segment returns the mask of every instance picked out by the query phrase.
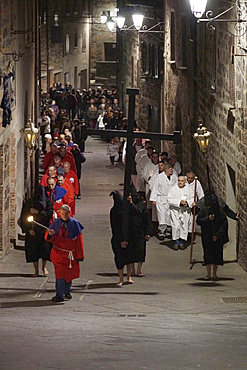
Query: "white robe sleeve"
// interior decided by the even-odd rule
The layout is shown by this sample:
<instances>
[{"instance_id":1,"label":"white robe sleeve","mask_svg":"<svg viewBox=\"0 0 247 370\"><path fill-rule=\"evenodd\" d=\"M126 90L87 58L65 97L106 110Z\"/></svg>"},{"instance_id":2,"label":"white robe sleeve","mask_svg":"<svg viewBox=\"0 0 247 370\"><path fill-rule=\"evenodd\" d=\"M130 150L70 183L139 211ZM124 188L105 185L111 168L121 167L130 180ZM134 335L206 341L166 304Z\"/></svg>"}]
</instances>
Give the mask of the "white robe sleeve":
<instances>
[{"instance_id":1,"label":"white robe sleeve","mask_svg":"<svg viewBox=\"0 0 247 370\"><path fill-rule=\"evenodd\" d=\"M170 206L173 206L178 208L180 207L180 203L181 199L180 198L180 193L178 198L178 193L176 196L177 185L175 185L175 186L171 188L168 194L168 202Z\"/></svg>"},{"instance_id":2,"label":"white robe sleeve","mask_svg":"<svg viewBox=\"0 0 247 370\"><path fill-rule=\"evenodd\" d=\"M159 180L157 176L153 184L149 200L152 202L155 201L157 201L157 196L158 182Z\"/></svg>"},{"instance_id":3,"label":"white robe sleeve","mask_svg":"<svg viewBox=\"0 0 247 370\"><path fill-rule=\"evenodd\" d=\"M144 167L144 168L142 172L142 178L147 184L149 180L149 161Z\"/></svg>"},{"instance_id":4,"label":"white robe sleeve","mask_svg":"<svg viewBox=\"0 0 247 370\"><path fill-rule=\"evenodd\" d=\"M204 192L201 184L200 181L197 180L197 196L198 200L199 200L204 197Z\"/></svg>"}]
</instances>

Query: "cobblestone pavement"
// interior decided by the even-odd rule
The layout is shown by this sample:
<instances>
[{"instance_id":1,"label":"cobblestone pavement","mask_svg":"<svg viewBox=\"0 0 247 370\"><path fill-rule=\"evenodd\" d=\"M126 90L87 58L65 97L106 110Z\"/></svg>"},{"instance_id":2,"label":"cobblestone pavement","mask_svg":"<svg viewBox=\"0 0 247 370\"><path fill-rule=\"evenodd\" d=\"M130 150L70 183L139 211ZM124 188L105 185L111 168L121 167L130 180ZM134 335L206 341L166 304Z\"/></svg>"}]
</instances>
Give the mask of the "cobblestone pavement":
<instances>
[{"instance_id":1,"label":"cobblestone pavement","mask_svg":"<svg viewBox=\"0 0 247 370\"><path fill-rule=\"evenodd\" d=\"M202 279L206 269L199 263L190 271L189 258L189 247L184 251L173 251L171 241L160 242L154 236L148 244L147 259L143 269L146 277L140 278L134 277L134 284L116 288L117 276L110 244L111 236L109 218L109 211L112 205L112 198L108 196L113 189L121 189L123 180L123 168L121 163L112 167L106 155L106 143L96 138L89 138L86 143L86 162L83 166L82 199L77 202L76 218L84 225L85 260L81 265L81 277L73 282L72 299L58 305L50 301L55 291L54 286L55 280L52 264L48 265L50 273L49 277L32 278L33 267L25 262L23 251L15 250L0 263L0 303L1 313L0 340L0 369L114 369L119 370L138 369L246 369L247 358L246 331L247 302L246 281L246 272L236 263L229 261L219 270L220 280L216 282L206 282ZM193 257L199 261L203 260L199 236L197 236Z\"/></svg>"}]
</instances>

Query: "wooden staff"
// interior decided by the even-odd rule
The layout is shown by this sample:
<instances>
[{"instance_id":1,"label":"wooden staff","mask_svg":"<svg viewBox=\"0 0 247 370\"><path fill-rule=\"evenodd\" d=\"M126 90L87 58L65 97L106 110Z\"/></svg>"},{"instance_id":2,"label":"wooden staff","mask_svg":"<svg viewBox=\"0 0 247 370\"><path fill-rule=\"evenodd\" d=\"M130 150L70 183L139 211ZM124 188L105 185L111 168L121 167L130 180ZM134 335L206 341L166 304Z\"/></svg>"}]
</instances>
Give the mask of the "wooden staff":
<instances>
[{"instance_id":1,"label":"wooden staff","mask_svg":"<svg viewBox=\"0 0 247 370\"><path fill-rule=\"evenodd\" d=\"M196 206L193 206L193 211L192 209L193 214L192 231L191 237L191 241L190 258L190 263L192 263L193 246L194 238L195 219L196 213ZM196 194L197 188L197 177L195 177L195 181L194 196L194 203L196 202L197 196L197 192Z\"/></svg>"}]
</instances>

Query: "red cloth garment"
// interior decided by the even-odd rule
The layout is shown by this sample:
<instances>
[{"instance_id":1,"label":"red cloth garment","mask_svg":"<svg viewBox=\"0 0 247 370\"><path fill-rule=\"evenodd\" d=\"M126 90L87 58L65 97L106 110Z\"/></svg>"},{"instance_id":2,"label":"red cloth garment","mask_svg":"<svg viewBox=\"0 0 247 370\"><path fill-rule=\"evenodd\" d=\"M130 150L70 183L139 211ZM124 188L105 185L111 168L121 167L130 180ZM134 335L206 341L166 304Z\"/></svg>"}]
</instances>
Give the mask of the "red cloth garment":
<instances>
[{"instance_id":1,"label":"red cloth garment","mask_svg":"<svg viewBox=\"0 0 247 370\"><path fill-rule=\"evenodd\" d=\"M67 182L66 180L63 185L60 186L65 189L67 191L66 195L62 198L63 202L63 204L67 204L71 208L71 212L70 216L73 217L75 213L75 209L74 192L73 187L69 180L67 179L66 178ZM59 206L60 207L62 204Z\"/></svg>"},{"instance_id":2,"label":"red cloth garment","mask_svg":"<svg viewBox=\"0 0 247 370\"><path fill-rule=\"evenodd\" d=\"M63 165L64 162L69 162L71 170L72 170L77 173L77 170L74 157L72 153L69 151L68 150L65 156L66 157L61 158L61 162L60 166ZM54 164L54 156L52 156L49 161L48 163L47 170L49 166ZM55 155L58 156L59 156L59 153Z\"/></svg>"},{"instance_id":3,"label":"red cloth garment","mask_svg":"<svg viewBox=\"0 0 247 370\"><path fill-rule=\"evenodd\" d=\"M54 156L55 156L59 155L57 153L54 155L53 156L52 152L47 152L49 153L46 153L43 161L42 168L43 168L45 172L47 172L49 165L53 164L54 163L53 160Z\"/></svg>"},{"instance_id":4,"label":"red cloth garment","mask_svg":"<svg viewBox=\"0 0 247 370\"><path fill-rule=\"evenodd\" d=\"M79 192L79 183L77 175L74 171L70 170L70 171L66 173L65 171L65 175L66 179L68 179L72 185L74 189L75 196L78 196Z\"/></svg>"},{"instance_id":5,"label":"red cloth garment","mask_svg":"<svg viewBox=\"0 0 247 370\"><path fill-rule=\"evenodd\" d=\"M40 185L44 186L45 188L47 185L47 180L50 176L46 173L47 174L43 175L40 181ZM58 176L55 176L55 180L56 178Z\"/></svg>"},{"instance_id":6,"label":"red cloth garment","mask_svg":"<svg viewBox=\"0 0 247 370\"><path fill-rule=\"evenodd\" d=\"M70 169L77 173L77 170L74 157L72 153L67 151L67 152L64 158L61 159L61 164L62 166L64 162L69 162L70 164Z\"/></svg>"},{"instance_id":7,"label":"red cloth garment","mask_svg":"<svg viewBox=\"0 0 247 370\"><path fill-rule=\"evenodd\" d=\"M58 235L53 235L49 240L48 235L48 230L45 235L45 239L53 244L50 257L55 269L55 273L56 279L64 279L68 283L74 279L79 278L80 274L80 268L79 263L76 259L84 259L83 237L81 233L77 235L73 240L68 237L68 230L66 230L63 237L63 227L62 225L60 231Z\"/></svg>"}]
</instances>

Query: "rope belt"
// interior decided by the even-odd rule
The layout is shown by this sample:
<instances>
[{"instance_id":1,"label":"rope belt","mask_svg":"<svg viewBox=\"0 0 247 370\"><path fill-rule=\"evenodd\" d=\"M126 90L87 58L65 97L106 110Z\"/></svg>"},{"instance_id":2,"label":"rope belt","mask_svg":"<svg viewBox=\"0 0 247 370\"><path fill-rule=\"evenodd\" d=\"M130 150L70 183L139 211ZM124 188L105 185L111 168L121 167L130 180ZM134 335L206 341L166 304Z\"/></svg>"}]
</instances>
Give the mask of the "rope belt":
<instances>
[{"instance_id":1,"label":"rope belt","mask_svg":"<svg viewBox=\"0 0 247 370\"><path fill-rule=\"evenodd\" d=\"M71 261L74 260L74 257L72 252L76 251L75 250L75 249L71 251L66 250L61 248L56 247L58 246L53 245L53 247L55 247L57 249L68 253L68 258L70 261L69 268L73 268L72 267Z\"/></svg>"}]
</instances>

